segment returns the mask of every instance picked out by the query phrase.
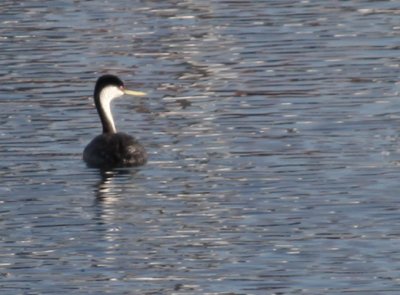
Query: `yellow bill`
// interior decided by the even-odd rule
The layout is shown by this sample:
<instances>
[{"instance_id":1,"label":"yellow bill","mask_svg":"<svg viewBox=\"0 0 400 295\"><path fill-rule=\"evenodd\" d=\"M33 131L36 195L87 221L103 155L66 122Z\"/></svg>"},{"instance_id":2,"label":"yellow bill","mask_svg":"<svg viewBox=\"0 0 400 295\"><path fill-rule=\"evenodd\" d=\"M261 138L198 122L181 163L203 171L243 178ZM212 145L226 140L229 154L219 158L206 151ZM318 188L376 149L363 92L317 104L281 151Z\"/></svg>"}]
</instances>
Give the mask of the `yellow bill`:
<instances>
[{"instance_id":1,"label":"yellow bill","mask_svg":"<svg viewBox=\"0 0 400 295\"><path fill-rule=\"evenodd\" d=\"M144 92L138 91L129 90L127 89L123 89L124 94L128 95L137 96L145 96L148 95Z\"/></svg>"}]
</instances>

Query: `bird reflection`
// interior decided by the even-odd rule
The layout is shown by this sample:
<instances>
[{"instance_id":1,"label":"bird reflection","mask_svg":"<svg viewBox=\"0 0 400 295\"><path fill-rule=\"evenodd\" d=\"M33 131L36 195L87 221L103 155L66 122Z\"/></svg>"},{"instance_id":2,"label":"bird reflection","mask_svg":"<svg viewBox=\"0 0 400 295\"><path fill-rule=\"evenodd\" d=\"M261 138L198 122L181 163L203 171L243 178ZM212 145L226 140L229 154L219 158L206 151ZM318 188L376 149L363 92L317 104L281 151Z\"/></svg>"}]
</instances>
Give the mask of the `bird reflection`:
<instances>
[{"instance_id":1,"label":"bird reflection","mask_svg":"<svg viewBox=\"0 0 400 295\"><path fill-rule=\"evenodd\" d=\"M95 196L93 207L95 208L95 218L99 224L104 225L108 224L108 226L113 224L116 218L118 220L120 206L121 196L126 193L124 187L119 180L122 178L133 178L138 171L137 169L127 168L118 168L120 169L106 170L99 170L100 180L96 183L94 192ZM124 182L128 183L131 188L134 182L125 179Z\"/></svg>"},{"instance_id":2,"label":"bird reflection","mask_svg":"<svg viewBox=\"0 0 400 295\"><path fill-rule=\"evenodd\" d=\"M122 168L110 170L99 170L99 179L94 186L93 217L93 228L87 235L93 235L91 239L98 242L101 241L90 255L95 263L103 267L111 269L118 268L119 262L119 254L121 242L125 239L122 233L123 227L121 224L121 211L124 207L124 201L123 196L129 188L132 188L134 181L129 181L134 177L138 170L130 168ZM112 273L113 279L117 280L120 275ZM121 185L121 181L128 184L128 186Z\"/></svg>"},{"instance_id":3,"label":"bird reflection","mask_svg":"<svg viewBox=\"0 0 400 295\"><path fill-rule=\"evenodd\" d=\"M100 170L100 180L96 183L95 192L96 202L105 203L113 203L117 201L121 191L121 187L115 184L115 179L122 176L127 177L131 177L135 175L138 171L137 169L126 169L120 168L122 169L104 170Z\"/></svg>"}]
</instances>

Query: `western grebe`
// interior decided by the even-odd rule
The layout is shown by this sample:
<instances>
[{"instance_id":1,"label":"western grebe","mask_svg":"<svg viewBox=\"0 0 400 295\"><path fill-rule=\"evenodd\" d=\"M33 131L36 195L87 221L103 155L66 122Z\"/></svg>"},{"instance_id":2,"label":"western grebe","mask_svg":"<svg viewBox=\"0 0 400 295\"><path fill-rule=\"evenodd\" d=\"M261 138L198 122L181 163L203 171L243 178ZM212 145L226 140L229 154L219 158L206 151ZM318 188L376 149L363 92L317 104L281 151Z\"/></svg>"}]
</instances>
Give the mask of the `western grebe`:
<instances>
[{"instance_id":1,"label":"western grebe","mask_svg":"<svg viewBox=\"0 0 400 295\"><path fill-rule=\"evenodd\" d=\"M117 132L111 111L110 105L112 100L123 95L143 96L147 95L143 92L135 91L125 89L122 81L117 77L113 75L103 75L97 80L94 91L94 99L96 108L102 123L103 133L94 138L86 147L83 153L83 159L89 167L106 168L137 166L145 164L147 159L147 154L143 146L135 139L128 134Z\"/></svg>"}]
</instances>

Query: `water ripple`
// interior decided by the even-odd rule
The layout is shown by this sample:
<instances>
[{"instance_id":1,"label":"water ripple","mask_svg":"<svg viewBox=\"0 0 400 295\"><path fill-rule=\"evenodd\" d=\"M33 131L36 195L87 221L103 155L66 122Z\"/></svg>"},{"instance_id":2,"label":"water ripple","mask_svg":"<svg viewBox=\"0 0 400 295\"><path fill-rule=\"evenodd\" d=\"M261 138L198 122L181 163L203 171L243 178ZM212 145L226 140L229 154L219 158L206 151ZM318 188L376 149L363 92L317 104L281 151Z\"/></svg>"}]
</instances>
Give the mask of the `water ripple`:
<instances>
[{"instance_id":1,"label":"water ripple","mask_svg":"<svg viewBox=\"0 0 400 295\"><path fill-rule=\"evenodd\" d=\"M1 169L0 208L0 260L1 289L8 294L35 293L101 294L105 293L170 294L287 294L388 293L398 289L397 238L398 147L398 39L398 9L393 1L324 3L281 1L200 1L117 1L32 1L21 3L5 0L0 13L2 54L0 58L0 108ZM150 98L115 101L114 110L118 129L136 135L149 150L150 162L142 168L102 171L86 168L81 159L82 148L101 130L91 96L95 79L103 73L116 73L131 87L147 91Z\"/></svg>"}]
</instances>

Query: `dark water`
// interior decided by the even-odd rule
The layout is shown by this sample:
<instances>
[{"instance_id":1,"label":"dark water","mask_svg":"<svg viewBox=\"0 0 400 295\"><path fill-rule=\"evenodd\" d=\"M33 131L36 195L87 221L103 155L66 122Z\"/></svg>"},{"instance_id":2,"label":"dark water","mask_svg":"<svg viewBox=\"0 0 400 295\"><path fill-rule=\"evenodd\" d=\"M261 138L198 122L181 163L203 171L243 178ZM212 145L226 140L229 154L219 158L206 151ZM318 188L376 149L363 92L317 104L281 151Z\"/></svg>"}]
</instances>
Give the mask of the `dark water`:
<instances>
[{"instance_id":1,"label":"dark water","mask_svg":"<svg viewBox=\"0 0 400 295\"><path fill-rule=\"evenodd\" d=\"M64 1L6 1L0 6L0 159L0 294L398 294L400 286L399 122L400 118L399 81L400 10L396 1ZM117 128L137 136L149 151L151 161L143 168L101 172L86 167L81 160L82 148L101 131L91 96L95 79L103 73L117 74L132 88L149 92L149 98L121 99L114 104Z\"/></svg>"}]
</instances>

